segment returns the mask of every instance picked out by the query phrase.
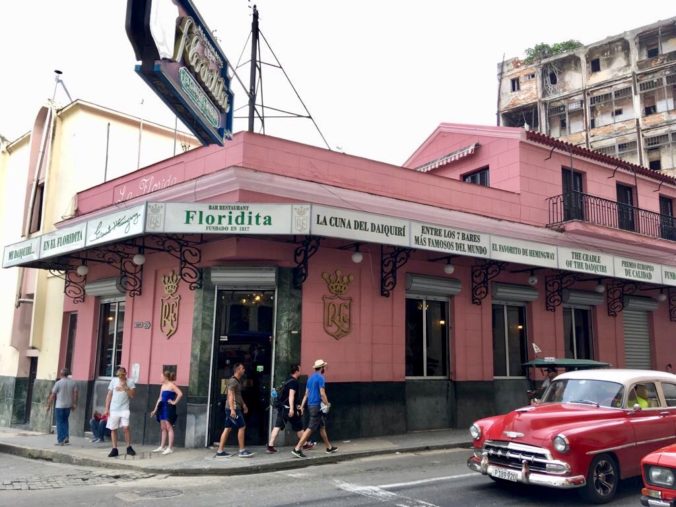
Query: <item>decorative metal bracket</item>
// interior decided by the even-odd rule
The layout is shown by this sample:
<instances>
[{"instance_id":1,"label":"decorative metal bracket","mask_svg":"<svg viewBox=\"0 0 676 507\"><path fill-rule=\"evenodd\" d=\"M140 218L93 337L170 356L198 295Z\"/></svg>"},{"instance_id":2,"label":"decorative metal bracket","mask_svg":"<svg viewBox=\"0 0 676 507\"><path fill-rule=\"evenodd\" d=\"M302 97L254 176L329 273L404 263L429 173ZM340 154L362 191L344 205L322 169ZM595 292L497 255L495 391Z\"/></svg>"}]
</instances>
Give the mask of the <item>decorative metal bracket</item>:
<instances>
[{"instance_id":1,"label":"decorative metal bracket","mask_svg":"<svg viewBox=\"0 0 676 507\"><path fill-rule=\"evenodd\" d=\"M384 297L390 297L392 290L396 287L397 281L397 270L401 267L408 261L413 250L408 248L400 247L394 247L391 252L385 253L385 246L381 244L381 285L380 294Z\"/></svg>"},{"instance_id":2,"label":"decorative metal bracket","mask_svg":"<svg viewBox=\"0 0 676 507\"><path fill-rule=\"evenodd\" d=\"M560 272L545 278L545 292L546 296L545 301L545 306L547 311L554 312L557 306L561 305L562 303L563 290L570 287L578 280L580 275L576 273Z\"/></svg>"},{"instance_id":3,"label":"decorative metal bracket","mask_svg":"<svg viewBox=\"0 0 676 507\"><path fill-rule=\"evenodd\" d=\"M482 264L472 266L472 303L476 305L481 305L483 300L488 294L489 282L500 274L508 264L505 262L487 261Z\"/></svg>"},{"instance_id":4,"label":"decorative metal bracket","mask_svg":"<svg viewBox=\"0 0 676 507\"><path fill-rule=\"evenodd\" d=\"M203 271L197 266L201 261L201 251L197 246L199 243L186 240L180 236L171 235L153 237L158 248L154 248L145 246L145 248L160 250L170 254L175 258L179 260L179 276L188 286L190 290L194 290L202 288L203 280Z\"/></svg>"},{"instance_id":5,"label":"decorative metal bracket","mask_svg":"<svg viewBox=\"0 0 676 507\"><path fill-rule=\"evenodd\" d=\"M321 238L317 238L310 236L306 236L302 242L294 251L294 260L296 264L293 275L293 284L296 289L300 289L306 280L309 272L308 265L309 260L319 249Z\"/></svg>"},{"instance_id":6,"label":"decorative metal bracket","mask_svg":"<svg viewBox=\"0 0 676 507\"><path fill-rule=\"evenodd\" d=\"M628 282L616 280L607 284L607 299L608 315L614 317L624 310L624 297L633 294L637 289L637 284L633 282Z\"/></svg>"},{"instance_id":7,"label":"decorative metal bracket","mask_svg":"<svg viewBox=\"0 0 676 507\"><path fill-rule=\"evenodd\" d=\"M670 288L669 287L668 291L669 315L670 321L676 321L676 289Z\"/></svg>"},{"instance_id":8,"label":"decorative metal bracket","mask_svg":"<svg viewBox=\"0 0 676 507\"><path fill-rule=\"evenodd\" d=\"M140 296L142 292L143 266L134 264L132 260L134 254L122 249L116 249L114 250L92 250L89 252L89 260L93 260L106 263L114 267L119 270L118 284L119 288L127 293L131 297Z\"/></svg>"},{"instance_id":9,"label":"decorative metal bracket","mask_svg":"<svg viewBox=\"0 0 676 507\"><path fill-rule=\"evenodd\" d=\"M85 289L86 275L81 277L77 273L74 269L58 270L50 269L49 272L53 275L64 280L64 291L65 296L71 299L74 304L79 304L84 302L85 298Z\"/></svg>"}]
</instances>

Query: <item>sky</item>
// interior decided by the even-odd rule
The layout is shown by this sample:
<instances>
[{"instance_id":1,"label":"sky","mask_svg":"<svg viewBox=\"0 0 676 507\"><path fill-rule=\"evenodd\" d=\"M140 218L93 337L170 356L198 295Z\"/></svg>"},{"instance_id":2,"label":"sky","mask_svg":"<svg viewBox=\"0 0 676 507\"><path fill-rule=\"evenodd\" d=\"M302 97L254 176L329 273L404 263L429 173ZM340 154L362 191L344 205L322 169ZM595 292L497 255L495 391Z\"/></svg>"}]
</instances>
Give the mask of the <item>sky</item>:
<instances>
[{"instance_id":1,"label":"sky","mask_svg":"<svg viewBox=\"0 0 676 507\"><path fill-rule=\"evenodd\" d=\"M569 1L558 3L524 0L510 2L429 0L258 0L262 45L264 105L304 114L304 109L276 64L266 40L332 149L401 166L441 122L496 125L497 65L504 58L523 57L526 49L542 42L550 44L574 38L586 44L676 15L674 0L655 0L643 5L623 0ZM55 94L54 68L63 71L61 78L73 99L81 99L172 127L175 118L134 71L136 60L124 28L126 0L22 0L2 3L0 39L4 65L0 82L0 134L12 141L30 130L39 107ZM232 65L248 62L252 3L247 0L193 0ZM265 134L318 146L326 146L309 119L267 119ZM233 78L236 115L245 115L247 98ZM70 102L61 86L56 88L55 101L62 106ZM247 85L249 68L245 64L235 71ZM246 119L235 119L234 131L246 130Z\"/></svg>"}]
</instances>

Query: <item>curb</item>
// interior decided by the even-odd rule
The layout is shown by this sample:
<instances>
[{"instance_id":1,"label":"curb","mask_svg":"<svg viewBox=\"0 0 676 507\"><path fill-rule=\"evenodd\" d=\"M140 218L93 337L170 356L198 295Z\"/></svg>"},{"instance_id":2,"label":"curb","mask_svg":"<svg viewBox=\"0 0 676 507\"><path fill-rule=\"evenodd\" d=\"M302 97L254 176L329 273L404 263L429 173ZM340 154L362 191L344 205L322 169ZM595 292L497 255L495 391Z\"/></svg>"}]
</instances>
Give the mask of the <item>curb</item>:
<instances>
[{"instance_id":1,"label":"curb","mask_svg":"<svg viewBox=\"0 0 676 507\"><path fill-rule=\"evenodd\" d=\"M0 452L25 458L79 466L95 467L109 469L118 469L123 467L127 470L131 470L153 474L180 476L199 476L242 475L255 474L286 470L305 468L310 466L332 464L368 457L401 453L423 452L430 451L468 447L472 444L468 441L442 444L410 446L393 449L384 449L353 452L345 454L334 453L329 455L281 461L250 466L182 468L143 466L135 465L134 460L118 459L107 461L75 456L69 454L47 449L39 449L4 443L0 443Z\"/></svg>"}]
</instances>

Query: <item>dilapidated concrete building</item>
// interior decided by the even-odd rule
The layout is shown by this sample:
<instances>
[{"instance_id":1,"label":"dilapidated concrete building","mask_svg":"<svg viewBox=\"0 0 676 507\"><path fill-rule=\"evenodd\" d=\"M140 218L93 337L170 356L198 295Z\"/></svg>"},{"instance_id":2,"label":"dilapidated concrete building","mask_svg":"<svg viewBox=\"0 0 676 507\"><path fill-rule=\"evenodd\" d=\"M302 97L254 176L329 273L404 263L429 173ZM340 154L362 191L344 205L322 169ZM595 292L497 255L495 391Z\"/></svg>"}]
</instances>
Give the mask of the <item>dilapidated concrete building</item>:
<instances>
[{"instance_id":1,"label":"dilapidated concrete building","mask_svg":"<svg viewBox=\"0 0 676 507\"><path fill-rule=\"evenodd\" d=\"M653 169L676 175L676 17L639 28L529 64L516 57L498 64L498 125L516 127L525 126L551 136Z\"/></svg>"}]
</instances>

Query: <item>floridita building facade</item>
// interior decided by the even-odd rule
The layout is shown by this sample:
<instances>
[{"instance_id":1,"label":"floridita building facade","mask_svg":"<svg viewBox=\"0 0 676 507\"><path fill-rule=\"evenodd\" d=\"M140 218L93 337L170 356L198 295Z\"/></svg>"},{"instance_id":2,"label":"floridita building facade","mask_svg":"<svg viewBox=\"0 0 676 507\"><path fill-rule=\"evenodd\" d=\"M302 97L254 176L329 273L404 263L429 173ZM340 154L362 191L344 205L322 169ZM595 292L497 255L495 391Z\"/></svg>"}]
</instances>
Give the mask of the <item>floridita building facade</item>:
<instances>
[{"instance_id":1,"label":"floridita building facade","mask_svg":"<svg viewBox=\"0 0 676 507\"><path fill-rule=\"evenodd\" d=\"M224 147L202 147L78 193L75 215L52 232L5 247L3 267L61 270L66 280L60 348L72 351L73 376L80 388L83 414L103 406L106 386L117 365L124 365L138 382L131 423L135 441L155 442L159 425L147 417L158 395L163 370L174 369L187 401L179 405L178 440L187 447L204 447L218 438L223 424L224 386L236 361L245 363L244 398L250 408L247 433L250 443L264 443L269 430L269 393L287 374L289 365L299 361L306 376L316 358L327 360L327 393L333 404L330 433L336 438L355 438L435 428L467 426L477 417L498 413L526 403L526 389L542 375L522 364L536 357L590 358L621 367L662 369L676 359L671 341L676 331L676 235L672 213L676 179L597 152L519 128L441 124L402 168L253 133L239 133ZM148 194L121 193L149 176L173 183Z\"/></svg>"}]
</instances>

